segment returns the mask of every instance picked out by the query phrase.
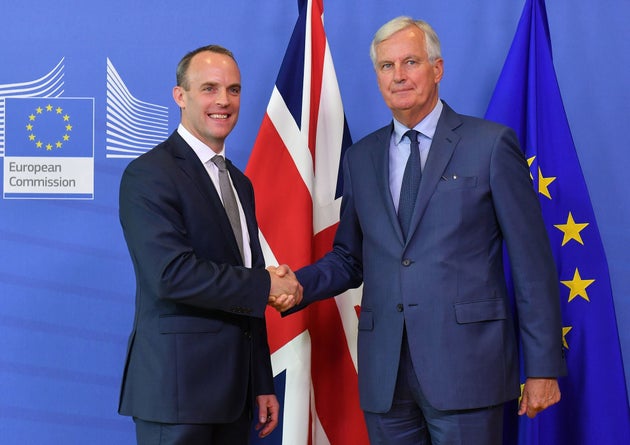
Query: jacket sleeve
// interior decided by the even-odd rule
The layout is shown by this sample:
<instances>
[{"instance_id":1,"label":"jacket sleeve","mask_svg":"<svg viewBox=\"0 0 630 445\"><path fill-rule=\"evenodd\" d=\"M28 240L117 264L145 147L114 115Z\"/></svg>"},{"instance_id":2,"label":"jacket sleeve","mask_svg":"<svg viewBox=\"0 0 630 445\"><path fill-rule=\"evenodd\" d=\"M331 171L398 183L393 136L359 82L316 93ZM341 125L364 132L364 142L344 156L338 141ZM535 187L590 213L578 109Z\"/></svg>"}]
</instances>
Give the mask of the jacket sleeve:
<instances>
[{"instance_id":1,"label":"jacket sleeve","mask_svg":"<svg viewBox=\"0 0 630 445\"><path fill-rule=\"evenodd\" d=\"M344 189L340 212L340 221L336 233L332 250L316 262L297 271L296 275L304 290L304 299L302 304L293 311L298 310L315 301L333 297L351 288L357 288L363 281L362 248L363 239L361 229L354 205L354 200L352 190L352 180L346 156L343 163Z\"/></svg>"},{"instance_id":2,"label":"jacket sleeve","mask_svg":"<svg viewBox=\"0 0 630 445\"><path fill-rule=\"evenodd\" d=\"M527 377L555 377L567 374L562 347L562 328L558 279L555 264L537 195L533 189L528 165L518 144L516 136L512 130L505 128L496 138L491 161L491 187L494 206L507 250L511 267L511 274L514 287L516 308L523 351L525 373Z\"/></svg>"}]
</instances>

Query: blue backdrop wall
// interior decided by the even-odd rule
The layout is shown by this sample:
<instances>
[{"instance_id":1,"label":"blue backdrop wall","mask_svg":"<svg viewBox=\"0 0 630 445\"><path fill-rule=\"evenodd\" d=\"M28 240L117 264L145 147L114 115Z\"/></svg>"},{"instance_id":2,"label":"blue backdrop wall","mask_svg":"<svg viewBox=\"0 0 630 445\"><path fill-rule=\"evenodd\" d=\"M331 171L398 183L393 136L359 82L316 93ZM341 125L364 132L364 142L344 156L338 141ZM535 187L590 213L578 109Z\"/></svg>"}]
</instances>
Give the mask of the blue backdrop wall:
<instances>
[{"instance_id":1,"label":"blue backdrop wall","mask_svg":"<svg viewBox=\"0 0 630 445\"><path fill-rule=\"evenodd\" d=\"M0 205L0 442L4 444L133 444L133 422L116 414L119 384L127 338L133 317L134 277L117 218L117 197L120 175L133 153L128 153L120 103L145 112L144 143L149 147L175 129L180 115L171 97L176 63L186 51L214 42L233 50L242 70L243 89L241 119L227 143L228 155L244 170L298 12L296 0L217 0L206 2L185 0L147 3L135 0L34 2L1 2L3 28L0 37L0 154L3 158L3 194ZM565 107L607 253L626 368L630 369L630 260L629 145L624 136L630 117L630 27L630 0L579 1L549 0L547 6L556 69ZM441 37L446 68L440 95L457 111L483 117L515 31L524 0L364 0L324 1L326 28L350 130L355 140L391 119L382 102L367 53L374 31L387 19L404 14L430 21ZM16 119L14 95L59 96L55 106L69 110L79 103L89 108L79 116L71 115L74 134L93 135L93 149L81 154L85 163L64 165L62 180L74 175L85 184L50 196L9 184L11 158L18 155L10 141L23 127ZM43 149L41 157L52 155Z\"/></svg>"}]
</instances>

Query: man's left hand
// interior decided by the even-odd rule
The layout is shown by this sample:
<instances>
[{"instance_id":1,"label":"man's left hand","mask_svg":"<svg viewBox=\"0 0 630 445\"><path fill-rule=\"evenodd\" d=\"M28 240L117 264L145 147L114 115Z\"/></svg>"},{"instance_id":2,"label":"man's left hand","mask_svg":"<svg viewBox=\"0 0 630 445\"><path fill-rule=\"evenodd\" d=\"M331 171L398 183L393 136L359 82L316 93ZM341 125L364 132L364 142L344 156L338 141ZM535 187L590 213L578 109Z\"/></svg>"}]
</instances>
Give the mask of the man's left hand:
<instances>
[{"instance_id":1,"label":"man's left hand","mask_svg":"<svg viewBox=\"0 0 630 445\"><path fill-rule=\"evenodd\" d=\"M518 413L520 415L526 414L530 418L534 418L538 413L560 401L561 395L557 379L553 378L527 378L523 388L521 400Z\"/></svg>"},{"instance_id":2,"label":"man's left hand","mask_svg":"<svg viewBox=\"0 0 630 445\"><path fill-rule=\"evenodd\" d=\"M256 397L256 402L258 406L258 414L259 418L255 428L258 432L258 436L262 438L270 434L275 429L278 424L280 407L277 398L273 393L269 395L260 395Z\"/></svg>"}]
</instances>

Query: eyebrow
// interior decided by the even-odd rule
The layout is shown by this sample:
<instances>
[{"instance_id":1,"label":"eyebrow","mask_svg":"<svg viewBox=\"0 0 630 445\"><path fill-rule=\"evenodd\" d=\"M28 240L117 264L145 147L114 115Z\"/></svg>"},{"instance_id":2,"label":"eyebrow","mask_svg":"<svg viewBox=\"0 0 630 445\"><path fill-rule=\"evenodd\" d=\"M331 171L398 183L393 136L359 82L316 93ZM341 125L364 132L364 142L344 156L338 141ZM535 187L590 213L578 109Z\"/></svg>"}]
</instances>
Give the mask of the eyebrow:
<instances>
[{"instance_id":1,"label":"eyebrow","mask_svg":"<svg viewBox=\"0 0 630 445\"><path fill-rule=\"evenodd\" d=\"M200 87L203 88L207 86L219 86L220 84L219 82L215 82L209 81L201 84ZM237 88L241 89L242 87L240 83L233 83L235 84L231 84L226 87L228 89L237 87L235 88Z\"/></svg>"},{"instance_id":2,"label":"eyebrow","mask_svg":"<svg viewBox=\"0 0 630 445\"><path fill-rule=\"evenodd\" d=\"M417 60L422 59L422 55L412 54L408 54L404 56L396 59L399 59L403 61L413 60ZM380 59L382 60L377 60L377 64L390 63L394 63L394 59Z\"/></svg>"}]
</instances>

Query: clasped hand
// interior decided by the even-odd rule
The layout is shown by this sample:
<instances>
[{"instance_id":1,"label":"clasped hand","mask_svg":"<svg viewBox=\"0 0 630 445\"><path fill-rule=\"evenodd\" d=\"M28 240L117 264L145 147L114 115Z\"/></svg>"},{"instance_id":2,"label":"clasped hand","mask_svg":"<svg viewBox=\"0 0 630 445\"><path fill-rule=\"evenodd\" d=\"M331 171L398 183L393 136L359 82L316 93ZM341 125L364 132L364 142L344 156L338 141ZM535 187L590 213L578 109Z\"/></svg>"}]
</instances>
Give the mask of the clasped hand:
<instances>
[{"instance_id":1,"label":"clasped hand","mask_svg":"<svg viewBox=\"0 0 630 445\"><path fill-rule=\"evenodd\" d=\"M268 304L280 312L283 312L299 304L302 300L303 294L303 290L294 273L287 265L281 265L276 267L272 266L266 267L271 277L271 286Z\"/></svg>"}]
</instances>

